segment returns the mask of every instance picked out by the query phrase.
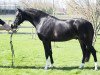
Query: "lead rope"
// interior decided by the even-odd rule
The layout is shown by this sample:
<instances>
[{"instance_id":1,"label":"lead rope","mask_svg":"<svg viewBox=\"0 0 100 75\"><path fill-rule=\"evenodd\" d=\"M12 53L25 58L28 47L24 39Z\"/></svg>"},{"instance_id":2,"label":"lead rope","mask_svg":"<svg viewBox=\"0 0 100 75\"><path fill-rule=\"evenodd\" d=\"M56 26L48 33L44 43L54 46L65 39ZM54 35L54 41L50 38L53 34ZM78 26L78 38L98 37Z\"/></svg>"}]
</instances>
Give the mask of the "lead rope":
<instances>
[{"instance_id":1,"label":"lead rope","mask_svg":"<svg viewBox=\"0 0 100 75\"><path fill-rule=\"evenodd\" d=\"M13 35L13 32L11 32L10 41L11 50L12 54L12 65L10 66L14 67L14 57L15 57L13 45L12 39Z\"/></svg>"}]
</instances>

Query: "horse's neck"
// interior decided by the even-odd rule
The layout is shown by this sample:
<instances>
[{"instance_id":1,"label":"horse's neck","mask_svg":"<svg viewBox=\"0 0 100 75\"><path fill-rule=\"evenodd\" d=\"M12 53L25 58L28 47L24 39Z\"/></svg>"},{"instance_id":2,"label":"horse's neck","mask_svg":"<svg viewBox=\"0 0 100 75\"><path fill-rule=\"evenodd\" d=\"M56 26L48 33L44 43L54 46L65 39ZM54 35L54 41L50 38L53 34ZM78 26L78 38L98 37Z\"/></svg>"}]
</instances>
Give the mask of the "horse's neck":
<instances>
[{"instance_id":1,"label":"horse's neck","mask_svg":"<svg viewBox=\"0 0 100 75\"><path fill-rule=\"evenodd\" d=\"M42 25L46 19L48 17L41 17L37 20L33 20L35 19L31 20L33 19L29 20L33 25L36 29L37 27Z\"/></svg>"},{"instance_id":2,"label":"horse's neck","mask_svg":"<svg viewBox=\"0 0 100 75\"><path fill-rule=\"evenodd\" d=\"M33 24L34 27L37 27L38 25L42 25L44 21L48 16L49 15L44 13L40 13L40 15L36 16L38 15L34 15L29 13L28 14L26 17L28 21L32 24Z\"/></svg>"}]
</instances>

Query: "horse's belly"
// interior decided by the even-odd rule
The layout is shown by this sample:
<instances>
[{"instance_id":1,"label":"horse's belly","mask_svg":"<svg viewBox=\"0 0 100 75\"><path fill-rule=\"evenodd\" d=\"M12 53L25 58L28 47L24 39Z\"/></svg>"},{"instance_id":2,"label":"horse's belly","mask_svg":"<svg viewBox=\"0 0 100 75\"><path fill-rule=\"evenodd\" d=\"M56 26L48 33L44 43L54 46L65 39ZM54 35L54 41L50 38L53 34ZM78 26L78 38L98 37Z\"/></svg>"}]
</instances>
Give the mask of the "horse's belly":
<instances>
[{"instance_id":1,"label":"horse's belly","mask_svg":"<svg viewBox=\"0 0 100 75\"><path fill-rule=\"evenodd\" d=\"M51 41L67 41L73 39L74 39L74 35L70 34L65 35L61 34L63 35L54 36Z\"/></svg>"},{"instance_id":2,"label":"horse's belly","mask_svg":"<svg viewBox=\"0 0 100 75\"><path fill-rule=\"evenodd\" d=\"M59 42L62 41L67 41L73 39L71 38L69 39L52 39L51 41Z\"/></svg>"}]
</instances>

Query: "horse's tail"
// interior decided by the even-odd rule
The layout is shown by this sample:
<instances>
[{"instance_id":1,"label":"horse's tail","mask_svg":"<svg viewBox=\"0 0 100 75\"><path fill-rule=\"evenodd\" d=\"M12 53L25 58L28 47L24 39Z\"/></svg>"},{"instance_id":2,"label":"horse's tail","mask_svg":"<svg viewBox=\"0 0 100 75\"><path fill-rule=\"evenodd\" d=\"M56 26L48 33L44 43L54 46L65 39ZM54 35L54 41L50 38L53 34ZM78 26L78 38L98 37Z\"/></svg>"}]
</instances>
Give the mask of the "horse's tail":
<instances>
[{"instance_id":1,"label":"horse's tail","mask_svg":"<svg viewBox=\"0 0 100 75\"><path fill-rule=\"evenodd\" d=\"M93 45L94 33L94 31L92 23L89 22L89 26L88 37L88 43L89 45ZM89 61L91 54L91 52L87 47L86 54L85 62L89 62Z\"/></svg>"}]
</instances>

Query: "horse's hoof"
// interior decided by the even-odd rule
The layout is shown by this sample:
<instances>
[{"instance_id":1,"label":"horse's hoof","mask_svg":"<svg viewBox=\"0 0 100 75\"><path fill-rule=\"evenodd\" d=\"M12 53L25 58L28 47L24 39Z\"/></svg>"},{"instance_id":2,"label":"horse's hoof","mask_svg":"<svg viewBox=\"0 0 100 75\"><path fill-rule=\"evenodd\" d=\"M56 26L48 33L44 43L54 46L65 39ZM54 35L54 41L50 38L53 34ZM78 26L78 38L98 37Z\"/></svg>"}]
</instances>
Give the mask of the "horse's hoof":
<instances>
[{"instance_id":1,"label":"horse's hoof","mask_svg":"<svg viewBox=\"0 0 100 75\"><path fill-rule=\"evenodd\" d=\"M52 63L51 65L50 63L49 68L53 68L54 67Z\"/></svg>"},{"instance_id":2,"label":"horse's hoof","mask_svg":"<svg viewBox=\"0 0 100 75\"><path fill-rule=\"evenodd\" d=\"M44 68L44 70L48 70L48 68Z\"/></svg>"},{"instance_id":3,"label":"horse's hoof","mask_svg":"<svg viewBox=\"0 0 100 75\"><path fill-rule=\"evenodd\" d=\"M85 67L80 67L79 65L79 69L83 69Z\"/></svg>"},{"instance_id":4,"label":"horse's hoof","mask_svg":"<svg viewBox=\"0 0 100 75\"><path fill-rule=\"evenodd\" d=\"M93 69L96 71L98 71L98 68Z\"/></svg>"},{"instance_id":5,"label":"horse's hoof","mask_svg":"<svg viewBox=\"0 0 100 75\"><path fill-rule=\"evenodd\" d=\"M79 69L83 69L84 67L84 63L82 63L79 67Z\"/></svg>"},{"instance_id":6,"label":"horse's hoof","mask_svg":"<svg viewBox=\"0 0 100 75\"><path fill-rule=\"evenodd\" d=\"M50 69L54 67L53 64L51 64L47 66L46 65L44 69L46 70Z\"/></svg>"},{"instance_id":7,"label":"horse's hoof","mask_svg":"<svg viewBox=\"0 0 100 75\"><path fill-rule=\"evenodd\" d=\"M48 70L48 68L49 67L45 66L44 70Z\"/></svg>"},{"instance_id":8,"label":"horse's hoof","mask_svg":"<svg viewBox=\"0 0 100 75\"><path fill-rule=\"evenodd\" d=\"M97 71L98 69L98 65L96 61L95 64L95 69L93 70Z\"/></svg>"}]
</instances>

